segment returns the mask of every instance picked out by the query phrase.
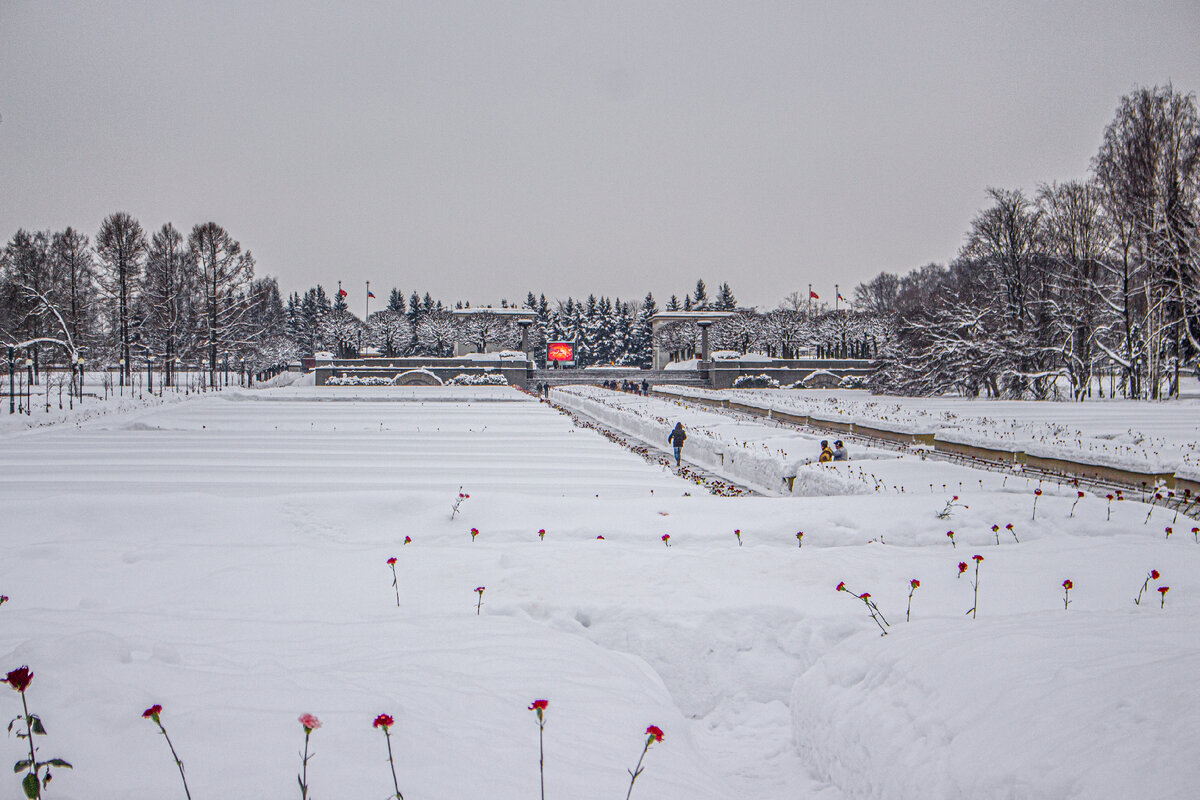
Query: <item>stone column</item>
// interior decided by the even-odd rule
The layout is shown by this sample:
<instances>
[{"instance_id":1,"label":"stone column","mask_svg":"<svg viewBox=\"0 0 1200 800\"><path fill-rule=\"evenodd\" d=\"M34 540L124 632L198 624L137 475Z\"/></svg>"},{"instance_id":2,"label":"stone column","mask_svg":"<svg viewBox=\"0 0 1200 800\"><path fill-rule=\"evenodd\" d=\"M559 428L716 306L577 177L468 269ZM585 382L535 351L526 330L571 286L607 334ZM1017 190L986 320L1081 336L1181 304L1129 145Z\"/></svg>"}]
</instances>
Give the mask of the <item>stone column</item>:
<instances>
[{"instance_id":1,"label":"stone column","mask_svg":"<svg viewBox=\"0 0 1200 800\"><path fill-rule=\"evenodd\" d=\"M710 321L700 321L696 323L701 328L701 361L709 361L710 346L709 339L709 328L713 323Z\"/></svg>"}]
</instances>

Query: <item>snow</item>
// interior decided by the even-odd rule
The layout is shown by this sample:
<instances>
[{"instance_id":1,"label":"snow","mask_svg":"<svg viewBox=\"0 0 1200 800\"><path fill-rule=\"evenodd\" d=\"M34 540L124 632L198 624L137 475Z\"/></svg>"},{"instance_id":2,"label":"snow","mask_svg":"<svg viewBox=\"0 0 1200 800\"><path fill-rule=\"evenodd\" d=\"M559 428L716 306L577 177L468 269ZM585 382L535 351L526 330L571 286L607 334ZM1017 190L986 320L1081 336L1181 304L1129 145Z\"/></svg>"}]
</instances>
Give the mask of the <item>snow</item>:
<instances>
[{"instance_id":1,"label":"snow","mask_svg":"<svg viewBox=\"0 0 1200 800\"><path fill-rule=\"evenodd\" d=\"M320 717L308 779L315 798L385 796L391 789L384 742L370 720L390 712L400 786L406 797L537 797L537 729L529 703L547 698L546 786L549 797L621 797L650 723L667 733L649 752L633 798L1060 798L1191 797L1200 767L1186 751L1200 706L1194 675L1200 667L1200 551L1187 518L1133 501L1108 503L1046 482L1033 519L1034 482L881 449L852 449L853 462L802 468L811 478L807 496L714 497L584 428L529 395L507 387L242 388L131 407L31 430L0 430L0 515L10 536L0 571L1 672L26 663L36 673L27 698L50 732L38 746L76 765L57 773L49 796L70 800L110 796L146 800L183 795L169 751L141 710L159 702L195 797L254 798L295 794L304 711ZM575 388L550 394L606 415L615 427L665 439L658 417L690 427L684 457L704 458L718 446L763 454L746 475L810 458L818 438L651 398ZM833 589L843 579L855 592L870 592L892 624L882 638L858 599ZM978 619L970 619L971 576L957 577L956 563L981 553ZM1139 607L1132 601L1151 567L1164 573ZM920 578L910 624L903 620L910 578ZM990 526L1009 522L1021 540L995 539ZM398 557L399 608L385 561ZM452 522L449 510L460 486L470 495ZM935 516L953 493L968 507ZM1061 582L1072 578L1071 609L1064 611ZM21 741L9 737L7 755L20 759ZM473 588L486 585L479 617ZM1156 585L1172 587L1160 610ZM20 700L3 690L11 716Z\"/></svg>"}]
</instances>

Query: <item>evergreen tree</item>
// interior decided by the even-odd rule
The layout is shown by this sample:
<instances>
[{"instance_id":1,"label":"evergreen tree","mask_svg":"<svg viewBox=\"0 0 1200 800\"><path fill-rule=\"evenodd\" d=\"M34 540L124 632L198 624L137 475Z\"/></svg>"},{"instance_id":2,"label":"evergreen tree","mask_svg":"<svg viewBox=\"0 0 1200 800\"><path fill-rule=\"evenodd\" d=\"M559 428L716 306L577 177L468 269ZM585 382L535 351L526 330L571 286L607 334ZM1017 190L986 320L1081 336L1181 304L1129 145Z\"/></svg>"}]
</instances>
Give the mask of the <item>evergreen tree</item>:
<instances>
[{"instance_id":1,"label":"evergreen tree","mask_svg":"<svg viewBox=\"0 0 1200 800\"><path fill-rule=\"evenodd\" d=\"M723 282L720 287L718 295L713 305L714 309L720 311L734 311L737 307L737 303L730 286L727 282Z\"/></svg>"},{"instance_id":2,"label":"evergreen tree","mask_svg":"<svg viewBox=\"0 0 1200 800\"><path fill-rule=\"evenodd\" d=\"M401 290L397 288L392 288L389 298L388 310L401 314L406 314L406 305L404 296Z\"/></svg>"},{"instance_id":3,"label":"evergreen tree","mask_svg":"<svg viewBox=\"0 0 1200 800\"><path fill-rule=\"evenodd\" d=\"M670 312L677 312L681 310L679 301L676 295L672 294L664 310Z\"/></svg>"},{"instance_id":4,"label":"evergreen tree","mask_svg":"<svg viewBox=\"0 0 1200 800\"><path fill-rule=\"evenodd\" d=\"M705 284L702 279L698 279L692 298L692 303L691 307L695 310L699 311L708 309L709 300Z\"/></svg>"}]
</instances>

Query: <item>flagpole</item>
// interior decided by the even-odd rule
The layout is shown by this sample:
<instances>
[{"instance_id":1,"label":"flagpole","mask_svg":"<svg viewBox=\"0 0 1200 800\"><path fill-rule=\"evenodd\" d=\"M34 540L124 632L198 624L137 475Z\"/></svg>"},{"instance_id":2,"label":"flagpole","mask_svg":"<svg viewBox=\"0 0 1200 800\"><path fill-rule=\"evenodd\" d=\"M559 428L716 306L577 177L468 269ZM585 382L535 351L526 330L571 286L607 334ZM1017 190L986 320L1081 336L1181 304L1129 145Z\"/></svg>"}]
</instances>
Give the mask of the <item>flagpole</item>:
<instances>
[{"instance_id":1,"label":"flagpole","mask_svg":"<svg viewBox=\"0 0 1200 800\"><path fill-rule=\"evenodd\" d=\"M810 314L812 310L812 296L813 292L811 283L809 283L808 286L809 293L808 302Z\"/></svg>"},{"instance_id":2,"label":"flagpole","mask_svg":"<svg viewBox=\"0 0 1200 800\"><path fill-rule=\"evenodd\" d=\"M839 284L835 284L835 313L839 308L838 303L841 297L840 292Z\"/></svg>"},{"instance_id":3,"label":"flagpole","mask_svg":"<svg viewBox=\"0 0 1200 800\"><path fill-rule=\"evenodd\" d=\"M364 314L364 323L369 315L369 311L370 287L369 281L366 281L365 309Z\"/></svg>"}]
</instances>

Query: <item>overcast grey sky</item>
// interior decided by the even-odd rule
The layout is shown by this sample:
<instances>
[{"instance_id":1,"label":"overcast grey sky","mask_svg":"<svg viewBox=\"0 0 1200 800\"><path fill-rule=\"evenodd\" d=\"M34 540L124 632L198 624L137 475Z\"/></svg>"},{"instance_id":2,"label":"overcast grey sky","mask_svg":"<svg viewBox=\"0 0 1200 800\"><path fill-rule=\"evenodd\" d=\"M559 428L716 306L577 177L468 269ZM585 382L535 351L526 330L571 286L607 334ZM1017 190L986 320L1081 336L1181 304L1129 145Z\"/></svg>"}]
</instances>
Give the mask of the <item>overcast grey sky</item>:
<instances>
[{"instance_id":1,"label":"overcast grey sky","mask_svg":"<svg viewBox=\"0 0 1200 800\"><path fill-rule=\"evenodd\" d=\"M224 225L288 291L343 280L358 311L367 279L381 301L391 286L484 305L542 290L551 298L585 294L681 296L702 276L711 288L728 279L741 302L770 307L811 281L824 298L877 274L951 259L990 185L1035 189L1038 182L1083 177L1122 93L1170 80L1182 91L1200 91L1200 2L657 2L59 3L0 0L0 233L73 225L93 236L106 213L126 209L151 231L169 220L182 230L211 219Z\"/></svg>"}]
</instances>

